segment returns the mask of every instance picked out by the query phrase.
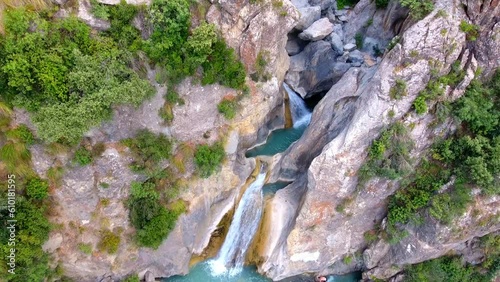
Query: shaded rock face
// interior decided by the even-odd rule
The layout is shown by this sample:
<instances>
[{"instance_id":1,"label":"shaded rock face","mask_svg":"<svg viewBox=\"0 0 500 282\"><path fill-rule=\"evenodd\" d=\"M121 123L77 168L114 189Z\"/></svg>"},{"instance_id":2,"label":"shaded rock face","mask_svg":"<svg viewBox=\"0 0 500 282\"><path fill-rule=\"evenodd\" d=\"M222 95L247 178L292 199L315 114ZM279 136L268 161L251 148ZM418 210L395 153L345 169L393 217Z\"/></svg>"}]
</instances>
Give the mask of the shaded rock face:
<instances>
[{"instance_id":1,"label":"shaded rock face","mask_svg":"<svg viewBox=\"0 0 500 282\"><path fill-rule=\"evenodd\" d=\"M304 189L302 201L291 199L292 195L284 192L274 199L267 220L284 229L279 230L271 229L267 236L271 238L263 248L272 250L261 253L263 263L258 267L261 272L276 280L304 272L335 273L339 274L354 270L357 266L341 267L336 263L345 256L364 249L368 246L363 237L364 232L371 230L385 218L387 211L387 199L400 187L398 182L374 178L358 191L358 183L357 172L366 159L367 149L383 128L397 120L414 126L409 135L416 145L411 154L417 160L424 156L437 136L445 136L453 130L452 122L446 122L438 127L429 126L435 120L432 114L417 116L411 112L412 102L425 87L430 77L430 70L436 66L428 63L430 59L440 62L439 74L446 74L454 61L459 60L467 74L464 80L456 89L447 92L447 100L457 99L474 76L474 72L478 66L493 69L500 65L497 55L500 51L497 45L500 39L488 37L473 43L467 42L464 33L459 30L460 21L469 17L457 2L449 0L436 1L436 10L421 21L414 23L406 21L407 11L392 1L386 11L376 11L371 2L362 0L347 17L353 17L366 13L365 19L373 18L373 24L387 27L389 31L380 31L378 37L371 35L369 27L367 33L381 41L398 30L405 31L401 35L401 43L385 54L381 62L372 69L351 69L334 85L315 109L310 125L302 137L284 153L273 168L272 178L294 180ZM391 270L391 264L415 263L442 255L476 236L480 236L499 228L496 221L487 226L483 226L469 215L457 218L457 225L464 228L456 234L432 220L428 220L425 226L410 228L412 235L400 245L389 247L386 243L380 242L369 247L364 260L367 267L373 269L366 274L388 279L400 270ZM499 200L495 197L488 200L477 198L475 205L485 207L479 218L493 217L499 213ZM398 100L391 99L388 94L396 79L404 79L407 85L407 95ZM353 19L346 24L344 39L352 38L364 19ZM448 12L446 17L436 16L439 8ZM480 48L481 44L493 46L494 50L487 51ZM475 57L489 56L489 62L483 63ZM290 72L293 72L296 59L292 58ZM289 229L291 220L296 214L295 225ZM296 210L289 205L290 201L302 203L293 206ZM411 50L417 51L419 55L410 57ZM447 30L446 36L441 35L442 28ZM335 209L342 204L343 212ZM391 119L388 115L389 111L395 115ZM307 180L304 184L303 176L307 174ZM380 27L372 27L374 32ZM287 208L279 209L282 204Z\"/></svg>"},{"instance_id":2,"label":"shaded rock face","mask_svg":"<svg viewBox=\"0 0 500 282\"><path fill-rule=\"evenodd\" d=\"M315 93L326 91L331 88L334 83L336 83L349 68L349 64L339 62L335 62L336 54L329 43L325 41L318 41L307 45L303 52L291 57L290 68L285 78L285 82L303 97L307 97Z\"/></svg>"}]
</instances>

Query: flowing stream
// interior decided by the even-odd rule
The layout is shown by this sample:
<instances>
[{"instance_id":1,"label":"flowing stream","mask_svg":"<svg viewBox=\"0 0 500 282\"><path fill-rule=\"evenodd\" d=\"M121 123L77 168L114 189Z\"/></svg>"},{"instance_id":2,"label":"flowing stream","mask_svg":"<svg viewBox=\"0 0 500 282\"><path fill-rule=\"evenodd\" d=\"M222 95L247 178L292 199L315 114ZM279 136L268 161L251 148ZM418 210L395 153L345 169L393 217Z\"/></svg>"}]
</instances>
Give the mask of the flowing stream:
<instances>
[{"instance_id":1,"label":"flowing stream","mask_svg":"<svg viewBox=\"0 0 500 282\"><path fill-rule=\"evenodd\" d=\"M285 83L283 83L284 88L287 92L289 98L289 102L293 125L291 128L279 129L272 132L268 137L265 144L256 147L250 150L246 154L247 157L256 157L260 155L264 155L271 156L284 151L292 144L300 138L310 122L312 114L306 105L305 101Z\"/></svg>"},{"instance_id":2,"label":"flowing stream","mask_svg":"<svg viewBox=\"0 0 500 282\"><path fill-rule=\"evenodd\" d=\"M172 282L268 282L272 280L259 274L253 266L244 266L246 254L260 223L263 206L263 193L272 194L289 184L284 182L279 182L265 185L266 172L263 168L256 178L245 191L238 204L227 235L218 255L214 258L199 263L191 269L189 274L185 276L172 276L163 281ZM284 151L294 142L300 138L310 122L312 113L307 107L303 99L288 86L284 83L283 85L288 94L293 126L289 128L276 130L270 134L265 144L252 149L247 152L246 157L256 157L260 155L273 155ZM359 280L359 273L342 276L328 276L328 282L350 282ZM286 281L308 281L301 278L290 278Z\"/></svg>"}]
</instances>

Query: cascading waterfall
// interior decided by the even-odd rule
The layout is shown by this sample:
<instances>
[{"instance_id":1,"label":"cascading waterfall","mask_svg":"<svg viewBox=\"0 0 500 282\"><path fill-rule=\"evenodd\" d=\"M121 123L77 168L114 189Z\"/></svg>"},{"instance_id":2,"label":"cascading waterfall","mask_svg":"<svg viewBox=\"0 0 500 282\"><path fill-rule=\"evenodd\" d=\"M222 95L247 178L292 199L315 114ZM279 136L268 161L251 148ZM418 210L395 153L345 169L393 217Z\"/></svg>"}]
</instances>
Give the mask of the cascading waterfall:
<instances>
[{"instance_id":1,"label":"cascading waterfall","mask_svg":"<svg viewBox=\"0 0 500 282\"><path fill-rule=\"evenodd\" d=\"M234 215L226 238L216 258L210 262L213 275L228 275L232 276L241 272L245 259L246 253L251 243L259 225L261 218L263 206L263 198L262 187L264 184L266 172L263 168L256 179L245 191L241 199Z\"/></svg>"},{"instance_id":2,"label":"cascading waterfall","mask_svg":"<svg viewBox=\"0 0 500 282\"><path fill-rule=\"evenodd\" d=\"M292 117L293 125L294 128L305 127L310 123L312 113L307 107L305 101L284 82L283 85L288 94L289 100L290 109Z\"/></svg>"}]
</instances>

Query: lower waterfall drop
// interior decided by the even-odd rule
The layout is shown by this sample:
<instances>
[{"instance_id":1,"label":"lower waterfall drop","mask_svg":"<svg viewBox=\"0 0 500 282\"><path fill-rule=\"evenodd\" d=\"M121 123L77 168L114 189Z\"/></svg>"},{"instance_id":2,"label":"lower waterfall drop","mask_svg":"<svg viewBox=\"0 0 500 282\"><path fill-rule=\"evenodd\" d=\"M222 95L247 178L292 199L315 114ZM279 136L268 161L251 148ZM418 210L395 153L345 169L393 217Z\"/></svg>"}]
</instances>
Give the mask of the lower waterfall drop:
<instances>
[{"instance_id":1,"label":"lower waterfall drop","mask_svg":"<svg viewBox=\"0 0 500 282\"><path fill-rule=\"evenodd\" d=\"M213 275L227 275L232 276L241 272L245 259L246 253L250 245L259 226L261 218L263 206L263 195L262 188L264 184L266 176L266 171L262 170L255 180L246 190L242 196L232 220L227 236L216 258L210 262Z\"/></svg>"}]
</instances>

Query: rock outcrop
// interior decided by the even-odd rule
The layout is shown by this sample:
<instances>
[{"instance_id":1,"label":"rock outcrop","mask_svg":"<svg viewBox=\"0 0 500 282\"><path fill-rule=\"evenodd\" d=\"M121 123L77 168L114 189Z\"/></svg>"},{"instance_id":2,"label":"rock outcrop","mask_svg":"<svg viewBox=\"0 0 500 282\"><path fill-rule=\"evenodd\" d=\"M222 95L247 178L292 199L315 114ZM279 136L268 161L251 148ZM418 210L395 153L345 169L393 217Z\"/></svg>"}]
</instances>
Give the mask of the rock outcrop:
<instances>
[{"instance_id":1,"label":"rock outcrop","mask_svg":"<svg viewBox=\"0 0 500 282\"><path fill-rule=\"evenodd\" d=\"M423 156L436 136L446 136L452 129L449 123L436 127L429 126L434 119L431 113L421 117L410 113L412 102L428 82L431 69L436 69L434 62L439 62L438 72L445 75L454 61L459 60L468 74L457 89L448 93L448 99L457 99L472 78L478 66L492 71L500 65L497 58L499 38L487 35L498 30L498 23L488 15L499 7L491 2L489 10L481 10L490 21L483 22L484 37L476 42L467 41L465 35L459 28L460 21L469 20L470 8L467 12L454 0L436 0L435 11L417 23L406 20L408 11L392 1L386 11L376 11L370 2L361 0L354 9L346 26L344 39L348 42L366 21L359 19L357 25L352 17L366 11L378 25L385 29L378 34L401 32L401 41L393 49L385 54L381 62L372 69L351 69L334 85L315 109L310 126L301 138L284 153L274 168L272 177L296 181L277 193L266 219L284 229L271 229L267 236L271 239L261 248L271 250L261 253L262 262L258 269L275 280L305 272L339 273L348 270L330 267L347 255L364 250L367 246L362 234L372 229L387 215L387 198L398 189L398 182L372 178L359 192L357 172L367 156L367 148L382 129L395 120L415 126L410 134L416 145L412 153L416 160ZM366 274L386 279L398 271L391 271L391 264L414 263L439 256L473 238L500 228L498 221L493 221L487 226L482 226L468 215L456 219L463 228L459 235L450 234L448 229L430 220L424 226L412 229L410 237L399 245L390 247L381 241L367 250L365 257L366 266L373 269ZM485 205L483 218L494 217L499 213L499 201L495 197L488 200L477 198L476 205ZM391 99L388 94L396 79L405 80L407 87L407 95L398 100ZM303 192L302 201L295 198L299 196L290 189L298 189ZM476 60L476 56L483 56L490 61ZM492 46L493 50L480 49L483 45ZM440 9L446 11L446 15L437 14ZM297 213L293 229L290 223Z\"/></svg>"},{"instance_id":2,"label":"rock outcrop","mask_svg":"<svg viewBox=\"0 0 500 282\"><path fill-rule=\"evenodd\" d=\"M327 91L336 83L349 68L350 64L335 61L337 55L328 42L324 41L319 41L308 44L302 52L290 58L290 67L285 78L285 82L293 88L298 93L303 97L307 97L316 93Z\"/></svg>"}]
</instances>

